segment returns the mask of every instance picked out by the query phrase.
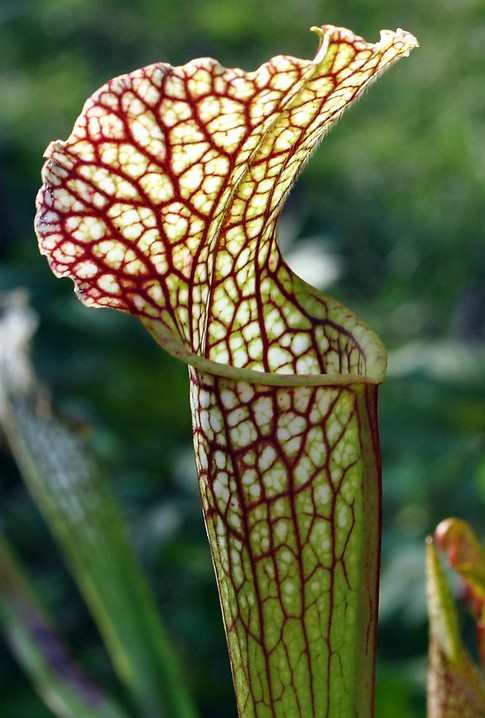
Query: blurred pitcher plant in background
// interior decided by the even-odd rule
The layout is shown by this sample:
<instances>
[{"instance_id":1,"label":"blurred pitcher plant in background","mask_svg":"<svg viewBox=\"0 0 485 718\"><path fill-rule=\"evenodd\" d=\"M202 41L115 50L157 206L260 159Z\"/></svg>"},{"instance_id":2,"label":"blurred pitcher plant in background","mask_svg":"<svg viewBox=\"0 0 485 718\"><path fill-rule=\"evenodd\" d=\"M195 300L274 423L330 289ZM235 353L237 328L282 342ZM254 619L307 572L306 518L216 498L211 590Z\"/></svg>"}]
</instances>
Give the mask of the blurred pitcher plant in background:
<instances>
[{"instance_id":1,"label":"blurred pitcher plant in background","mask_svg":"<svg viewBox=\"0 0 485 718\"><path fill-rule=\"evenodd\" d=\"M382 31L380 41L371 45L342 27L314 27L320 43L313 61L277 55L254 72L223 68L217 61L203 57L178 68L160 62L110 81L88 100L68 139L48 146L35 223L40 246L56 276L73 278L78 296L86 305L116 308L138 317L163 348L188 364L195 454L202 505L216 574L240 716L370 718L374 713L374 683L381 512L381 467L377 426L377 391L386 371L386 354L380 339L347 308L294 275L278 249L277 223L290 188L310 154L341 114L383 70L417 46L415 38L404 31ZM166 715L190 715L191 707L174 700Z\"/></svg>"},{"instance_id":2,"label":"blurred pitcher plant in background","mask_svg":"<svg viewBox=\"0 0 485 718\"><path fill-rule=\"evenodd\" d=\"M485 551L467 523L454 517L441 522L436 529L434 539L429 538L427 542L428 605L430 629L428 680L428 718L485 718L485 679L483 673L485 669ZM481 669L472 662L460 638L458 617L444 571L437 550L447 553L448 564L460 577L463 589L463 595L476 623L478 654Z\"/></svg>"}]
</instances>

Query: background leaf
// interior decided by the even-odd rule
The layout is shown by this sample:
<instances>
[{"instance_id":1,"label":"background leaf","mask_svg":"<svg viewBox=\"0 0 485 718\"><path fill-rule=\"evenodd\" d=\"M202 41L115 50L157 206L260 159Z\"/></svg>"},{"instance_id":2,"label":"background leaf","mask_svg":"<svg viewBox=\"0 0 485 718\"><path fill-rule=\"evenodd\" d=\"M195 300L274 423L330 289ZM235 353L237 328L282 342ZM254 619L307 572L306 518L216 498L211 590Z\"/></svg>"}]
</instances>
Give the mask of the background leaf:
<instances>
[{"instance_id":1,"label":"background leaf","mask_svg":"<svg viewBox=\"0 0 485 718\"><path fill-rule=\"evenodd\" d=\"M11 647L18 661L30 676L40 695L55 714L61 718L128 718L126 714L106 697L97 686L92 683L71 657L46 616L21 570L13 551L4 540L0 537L0 615Z\"/></svg>"},{"instance_id":2,"label":"background leaf","mask_svg":"<svg viewBox=\"0 0 485 718\"><path fill-rule=\"evenodd\" d=\"M430 641L428 679L428 718L480 718L485 716L485 681L463 647L460 639L457 616L447 579L432 539L427 540L428 606L430 621Z\"/></svg>"},{"instance_id":3,"label":"background leaf","mask_svg":"<svg viewBox=\"0 0 485 718\"><path fill-rule=\"evenodd\" d=\"M2 360L0 364L0 421L13 455L34 498L63 551L74 576L101 632L117 673L144 716L186 718L195 715L174 654L159 619L153 599L128 541L122 516L106 476L95 460L80 427L70 426L54 413L44 392L39 388L25 352L32 324L30 311L22 304L22 295L12 295L5 300L6 307L0 326L0 335L3 340Z\"/></svg>"}]
</instances>

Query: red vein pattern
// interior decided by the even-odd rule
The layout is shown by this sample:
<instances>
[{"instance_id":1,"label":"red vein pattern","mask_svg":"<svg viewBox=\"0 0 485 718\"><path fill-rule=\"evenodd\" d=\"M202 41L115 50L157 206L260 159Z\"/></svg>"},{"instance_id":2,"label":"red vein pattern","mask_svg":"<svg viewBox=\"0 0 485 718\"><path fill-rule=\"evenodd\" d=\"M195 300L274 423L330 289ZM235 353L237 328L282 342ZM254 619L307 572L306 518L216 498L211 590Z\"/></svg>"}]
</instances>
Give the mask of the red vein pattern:
<instances>
[{"instance_id":1,"label":"red vein pattern","mask_svg":"<svg viewBox=\"0 0 485 718\"><path fill-rule=\"evenodd\" d=\"M380 510L380 468L375 415L377 386L385 374L385 351L378 337L345 307L301 281L287 266L277 247L276 227L287 193L311 152L338 117L385 68L417 46L415 38L403 31L383 31L379 42L371 45L342 27L315 28L321 41L314 61L276 56L253 72L225 68L206 57L176 68L161 62L110 81L88 100L68 139L50 144L35 218L40 247L56 276L71 276L81 299L88 305L113 307L137 315L164 349L189 362L195 450L203 508L220 592L240 716L246 718L368 718L372 716Z\"/></svg>"},{"instance_id":2,"label":"red vein pattern","mask_svg":"<svg viewBox=\"0 0 485 718\"><path fill-rule=\"evenodd\" d=\"M380 472L376 419L376 385L292 387L266 386L201 374L191 368L192 407L196 456L203 508L216 571L237 694L239 713L241 717L341 718L372 715L380 521Z\"/></svg>"},{"instance_id":3,"label":"red vein pattern","mask_svg":"<svg viewBox=\"0 0 485 718\"><path fill-rule=\"evenodd\" d=\"M37 229L41 248L57 276L71 276L84 303L119 308L140 317L163 346L177 355L192 353L234 367L284 374L368 374L374 356L368 357L361 341L366 328L350 313L303 283L288 269L277 248L275 226L288 190L308 156L345 107L352 103L381 71L415 47L415 38L404 32L383 31L380 42L372 46L343 28L319 27L320 47L313 62L285 56L274 57L254 72L223 68L214 59L202 58L176 68L161 62L112 80L89 99L68 140L51 143L47 151L43 187L38 196Z\"/></svg>"}]
</instances>

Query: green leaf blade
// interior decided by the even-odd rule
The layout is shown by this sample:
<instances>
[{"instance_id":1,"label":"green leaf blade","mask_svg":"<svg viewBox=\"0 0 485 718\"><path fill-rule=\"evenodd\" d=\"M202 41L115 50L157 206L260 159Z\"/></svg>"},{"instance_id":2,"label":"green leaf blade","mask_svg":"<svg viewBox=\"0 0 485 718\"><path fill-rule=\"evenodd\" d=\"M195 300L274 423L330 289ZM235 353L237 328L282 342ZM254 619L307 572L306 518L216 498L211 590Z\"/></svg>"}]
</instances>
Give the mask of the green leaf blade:
<instances>
[{"instance_id":1,"label":"green leaf blade","mask_svg":"<svg viewBox=\"0 0 485 718\"><path fill-rule=\"evenodd\" d=\"M129 718L127 714L101 691L84 673L82 669L74 662L67 649L62 643L25 577L14 554L4 539L0 538L0 613L7 638L18 661L30 676L39 694L55 714L61 718Z\"/></svg>"},{"instance_id":2,"label":"green leaf blade","mask_svg":"<svg viewBox=\"0 0 485 718\"><path fill-rule=\"evenodd\" d=\"M5 350L0 358L0 421L11 450L32 495L61 548L73 575L100 630L118 676L131 694L142 714L150 718L155 715L170 718L193 718L196 714L175 654L157 612L153 597L129 542L120 509L109 481L95 459L79 427L70 426L56 415L36 381L27 351L26 337L7 336L8 327L22 324L22 317L28 314L28 309L12 299L13 306L7 307L6 315L0 324L0 336L4 330ZM27 333L33 331L32 323L28 326ZM11 312L17 313L14 323Z\"/></svg>"},{"instance_id":3,"label":"green leaf blade","mask_svg":"<svg viewBox=\"0 0 485 718\"><path fill-rule=\"evenodd\" d=\"M165 633L160 624L151 595L128 542L120 513L107 480L87 454L89 449L82 439L63 427L58 418L39 415L30 402L14 401L11 406L12 429L15 433L16 454L31 491L62 549L104 638L117 672L147 716L155 714L188 718L194 714Z\"/></svg>"}]
</instances>

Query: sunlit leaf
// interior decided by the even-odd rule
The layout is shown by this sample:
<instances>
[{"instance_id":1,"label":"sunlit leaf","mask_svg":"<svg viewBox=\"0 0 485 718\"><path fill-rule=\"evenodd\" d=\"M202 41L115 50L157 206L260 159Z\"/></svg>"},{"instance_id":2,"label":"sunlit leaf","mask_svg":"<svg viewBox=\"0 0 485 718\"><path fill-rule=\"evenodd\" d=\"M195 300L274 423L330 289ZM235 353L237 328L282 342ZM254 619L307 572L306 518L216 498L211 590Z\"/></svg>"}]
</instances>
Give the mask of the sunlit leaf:
<instances>
[{"instance_id":1,"label":"sunlit leaf","mask_svg":"<svg viewBox=\"0 0 485 718\"><path fill-rule=\"evenodd\" d=\"M415 47L415 38L402 31L382 31L381 41L373 46L344 29L329 27L315 28L321 43L313 61L278 55L253 72L224 68L213 59L202 58L176 68L161 62L112 80L89 99L68 140L53 142L47 150L43 187L38 198L37 229L41 248L57 276L71 276L84 303L119 308L138 316L166 349L201 366L200 357L235 367L268 372L306 374L367 374L382 379L384 364L381 347L361 347L366 329L345 309L296 278L283 261L276 243L276 224L288 191L307 158L338 117L384 69Z\"/></svg>"},{"instance_id":2,"label":"sunlit leaf","mask_svg":"<svg viewBox=\"0 0 485 718\"><path fill-rule=\"evenodd\" d=\"M347 308L303 282L287 266L277 246L276 227L288 191L313 149L340 115L385 68L417 46L415 38L403 31L383 31L379 42L371 45L342 27L315 28L321 42L313 61L278 55L253 72L225 68L206 57L175 68L162 62L112 80L89 99L68 140L52 143L48 149L36 219L40 246L56 275L71 277L82 300L88 305L113 307L137 315L166 350L189 362L195 450L202 502L220 593L240 716L365 717L372 716L380 527L380 469L376 417L376 393L386 369L386 353L378 337Z\"/></svg>"}]
</instances>

